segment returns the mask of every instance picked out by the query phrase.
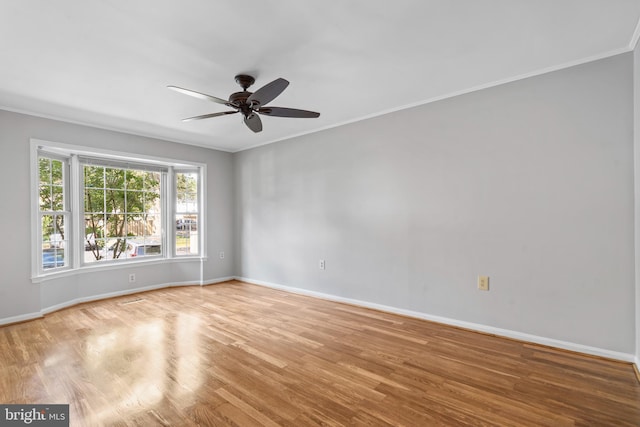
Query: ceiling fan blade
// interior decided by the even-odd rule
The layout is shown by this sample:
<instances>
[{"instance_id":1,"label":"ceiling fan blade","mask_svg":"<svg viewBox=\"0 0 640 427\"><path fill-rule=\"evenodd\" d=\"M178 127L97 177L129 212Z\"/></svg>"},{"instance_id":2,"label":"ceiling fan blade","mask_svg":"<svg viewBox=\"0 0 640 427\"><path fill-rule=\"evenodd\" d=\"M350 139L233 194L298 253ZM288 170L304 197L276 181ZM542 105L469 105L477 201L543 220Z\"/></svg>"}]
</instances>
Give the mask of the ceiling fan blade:
<instances>
[{"instance_id":1,"label":"ceiling fan blade","mask_svg":"<svg viewBox=\"0 0 640 427\"><path fill-rule=\"evenodd\" d=\"M184 94L200 99L211 101L217 103L226 105L231 106L231 104L226 100L209 95L175 86L167 86L167 88L178 92Z\"/></svg>"},{"instance_id":2,"label":"ceiling fan blade","mask_svg":"<svg viewBox=\"0 0 640 427\"><path fill-rule=\"evenodd\" d=\"M250 114L244 118L244 122L249 129L250 129L254 132L257 133L262 131L262 125L260 117L256 114L252 113Z\"/></svg>"},{"instance_id":3,"label":"ceiling fan blade","mask_svg":"<svg viewBox=\"0 0 640 427\"><path fill-rule=\"evenodd\" d=\"M226 112L221 112L208 114L197 116L182 119L182 121L188 121L205 119L225 115L238 113L238 111L224 111Z\"/></svg>"},{"instance_id":4,"label":"ceiling fan blade","mask_svg":"<svg viewBox=\"0 0 640 427\"><path fill-rule=\"evenodd\" d=\"M297 109L277 107L265 107L257 109L257 112L261 114L272 116L282 117L299 118L316 118L320 116L320 113L311 111Z\"/></svg>"},{"instance_id":5,"label":"ceiling fan blade","mask_svg":"<svg viewBox=\"0 0 640 427\"><path fill-rule=\"evenodd\" d=\"M254 103L261 105L265 105L274 99L284 91L289 84L289 82L282 78L278 78L259 89L248 97L247 101L249 104Z\"/></svg>"}]
</instances>

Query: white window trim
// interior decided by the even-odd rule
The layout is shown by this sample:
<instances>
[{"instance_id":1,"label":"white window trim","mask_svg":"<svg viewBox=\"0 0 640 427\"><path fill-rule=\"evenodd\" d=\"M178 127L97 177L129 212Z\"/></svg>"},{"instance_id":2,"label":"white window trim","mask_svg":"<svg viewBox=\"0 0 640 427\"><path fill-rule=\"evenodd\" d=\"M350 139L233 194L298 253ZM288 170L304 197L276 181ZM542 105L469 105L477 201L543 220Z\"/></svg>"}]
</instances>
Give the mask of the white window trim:
<instances>
[{"instance_id":1,"label":"white window trim","mask_svg":"<svg viewBox=\"0 0 640 427\"><path fill-rule=\"evenodd\" d=\"M39 283L49 279L97 270L119 268L129 268L131 264L204 261L207 259L206 228L206 164L184 160L129 153L31 138L30 143L30 162L31 230L31 278L33 283ZM82 262L82 252L78 246L79 236L84 236L80 214L82 201L78 195L83 193L79 190L81 183L78 178L80 165L77 156L92 156L135 164L156 165L168 168L165 196L165 212L163 222L163 244L166 245L163 258L152 257L146 260L142 258L115 262L88 264ZM62 269L50 272L41 272L40 267L41 259L40 245L41 231L39 205L39 177L38 158L41 147L54 158L58 157L67 159L69 169L66 184L68 203L67 208L71 210L70 248L72 253L66 255L69 265ZM173 222L175 208L174 197L175 198L173 169L199 169L199 213L202 217L199 226L199 254L175 256L175 244L174 227L170 227Z\"/></svg>"},{"instance_id":2,"label":"white window trim","mask_svg":"<svg viewBox=\"0 0 640 427\"><path fill-rule=\"evenodd\" d=\"M202 236L206 236L206 221L202 221L205 217L204 189L203 184L206 177L205 169L201 168L198 175L197 192L198 197L197 201L198 205L198 209L197 213L199 218L198 228L199 238L198 245L200 251L206 254L204 246L206 245L206 241L207 239ZM195 167L187 168L175 168L175 167L170 170L171 177L169 178L174 185L170 186L171 196L166 198L174 204L172 212L175 220L176 211L175 206L176 196L175 192L176 186L176 181L175 174L194 171ZM177 255L177 249L175 245L175 228L171 234L172 245L173 255L176 258L183 258L189 255ZM173 220L170 223L175 224Z\"/></svg>"},{"instance_id":3,"label":"white window trim","mask_svg":"<svg viewBox=\"0 0 640 427\"><path fill-rule=\"evenodd\" d=\"M39 169L39 163L40 153L37 148L32 166L32 171L35 176L35 180L32 180L32 199L32 208L35 215L35 224L32 224L32 240L34 237L37 243L31 248L38 247L39 251L32 251L32 270L42 275L42 260L41 243L40 239L42 235L42 217L43 213L40 209L39 198L39 186L40 182ZM65 224L69 224L68 220L73 218L72 211L73 213L70 187L70 177L71 173L70 169L71 161L70 157L54 153L45 153L47 158L58 160L63 162L63 212L66 219ZM72 259L68 251L65 250L64 254L65 266L54 270L57 273L71 269ZM65 231L67 241L73 241L74 236L72 228L70 225Z\"/></svg>"}]
</instances>

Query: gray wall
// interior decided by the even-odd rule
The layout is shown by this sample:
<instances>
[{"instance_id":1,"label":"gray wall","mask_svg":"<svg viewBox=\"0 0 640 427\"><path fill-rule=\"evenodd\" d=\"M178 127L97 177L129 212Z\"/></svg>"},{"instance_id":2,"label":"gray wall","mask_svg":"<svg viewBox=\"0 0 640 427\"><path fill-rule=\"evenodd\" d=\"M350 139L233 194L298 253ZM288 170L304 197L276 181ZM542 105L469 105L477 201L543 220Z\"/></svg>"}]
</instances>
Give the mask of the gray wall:
<instances>
[{"instance_id":1,"label":"gray wall","mask_svg":"<svg viewBox=\"0 0 640 427\"><path fill-rule=\"evenodd\" d=\"M204 280L209 281L234 275L233 256L220 260L217 255L222 249L231 255L235 252L233 229L233 175L232 155L227 153L40 118L0 110L0 156L3 160L3 166L0 170L0 181L4 184L0 189L0 200L4 201L0 213L2 228L2 248L0 252L0 320L37 313L44 309L61 305L73 300L91 298L95 296L162 284L191 282L200 280L200 261L148 265L140 264L107 270L87 271L34 285L30 280L31 262L30 175L29 142L31 138L106 149L130 153L207 163L208 241L209 260L204 263ZM129 272L136 272L136 283L128 283Z\"/></svg>"},{"instance_id":2,"label":"gray wall","mask_svg":"<svg viewBox=\"0 0 640 427\"><path fill-rule=\"evenodd\" d=\"M635 281L636 285L635 296L636 321L635 322L635 347L636 366L640 368L640 44L635 47L634 54L634 146L635 174L635 269Z\"/></svg>"},{"instance_id":3,"label":"gray wall","mask_svg":"<svg viewBox=\"0 0 640 427\"><path fill-rule=\"evenodd\" d=\"M640 101L638 51L634 55L626 54L236 154L225 153L13 113L0 110L0 153L5 163L0 173L2 181L0 219L3 247L0 251L0 320L28 315L75 300L166 283L192 282L200 278L198 262L127 266L113 270L80 273L37 285L30 281L29 138L34 138L207 163L208 167L208 261L203 265L205 282L233 275L363 301L630 354L640 353L640 281L634 281L634 267L640 268L640 258L634 258L634 220L640 245L640 215L634 216L634 149L640 165L640 133L637 122L634 142L633 106ZM475 282L478 274L491 276L491 292L477 291ZM135 287L127 282L129 271L138 274ZM635 178L636 204L640 199L640 178ZM327 270L318 270L318 259L326 259ZM216 256L222 249L228 254L224 261Z\"/></svg>"},{"instance_id":4,"label":"gray wall","mask_svg":"<svg viewBox=\"0 0 640 427\"><path fill-rule=\"evenodd\" d=\"M245 278L399 308L629 354L635 354L633 107L633 55L625 54L594 62L235 154L239 275ZM476 275L490 275L491 292L476 290ZM318 259L326 259L326 271L318 270Z\"/></svg>"}]
</instances>

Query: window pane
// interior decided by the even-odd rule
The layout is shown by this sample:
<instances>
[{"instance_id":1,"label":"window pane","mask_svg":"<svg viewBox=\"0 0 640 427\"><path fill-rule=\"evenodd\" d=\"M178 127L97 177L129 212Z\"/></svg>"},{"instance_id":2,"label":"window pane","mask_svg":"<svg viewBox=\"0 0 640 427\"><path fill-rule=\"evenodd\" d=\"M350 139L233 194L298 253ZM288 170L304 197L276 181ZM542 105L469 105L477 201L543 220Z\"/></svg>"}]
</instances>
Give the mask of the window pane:
<instances>
[{"instance_id":1,"label":"window pane","mask_svg":"<svg viewBox=\"0 0 640 427\"><path fill-rule=\"evenodd\" d=\"M60 247L64 246L64 215L42 215L41 219L42 229L42 241L44 247Z\"/></svg>"},{"instance_id":2,"label":"window pane","mask_svg":"<svg viewBox=\"0 0 640 427\"><path fill-rule=\"evenodd\" d=\"M58 160L51 160L51 183L55 185L62 185L63 181L63 168L62 161Z\"/></svg>"},{"instance_id":3,"label":"window pane","mask_svg":"<svg viewBox=\"0 0 640 427\"><path fill-rule=\"evenodd\" d=\"M198 212L197 197L197 193L181 193L183 194L178 194L177 201L176 211L185 213L190 212Z\"/></svg>"},{"instance_id":4,"label":"window pane","mask_svg":"<svg viewBox=\"0 0 640 427\"><path fill-rule=\"evenodd\" d=\"M104 167L88 166L84 166L84 186L88 188L104 188Z\"/></svg>"},{"instance_id":5,"label":"window pane","mask_svg":"<svg viewBox=\"0 0 640 427\"><path fill-rule=\"evenodd\" d=\"M126 258L136 258L148 256L155 256L162 255L162 247L160 241L148 239L135 239L128 241L127 248L125 254Z\"/></svg>"},{"instance_id":6,"label":"window pane","mask_svg":"<svg viewBox=\"0 0 640 427\"><path fill-rule=\"evenodd\" d=\"M199 174L196 172L177 172L175 176L176 179L175 186L176 197L175 204L176 213L175 218L175 229L176 255L196 255L199 251L199 246L198 239L199 235L198 226L198 215L199 211L198 200L198 180Z\"/></svg>"},{"instance_id":7,"label":"window pane","mask_svg":"<svg viewBox=\"0 0 640 427\"><path fill-rule=\"evenodd\" d=\"M124 189L125 177L125 170L119 169L105 168L105 187L112 189Z\"/></svg>"},{"instance_id":8,"label":"window pane","mask_svg":"<svg viewBox=\"0 0 640 427\"><path fill-rule=\"evenodd\" d=\"M144 237L146 234L146 225L144 220L142 216L138 215L126 215L127 232L127 236L134 237Z\"/></svg>"},{"instance_id":9,"label":"window pane","mask_svg":"<svg viewBox=\"0 0 640 427\"><path fill-rule=\"evenodd\" d=\"M54 228L55 233L60 235L61 236L61 240L67 240L63 238L65 234L64 231L64 226L65 226L64 222L65 216L63 215L54 215Z\"/></svg>"},{"instance_id":10,"label":"window pane","mask_svg":"<svg viewBox=\"0 0 640 427\"><path fill-rule=\"evenodd\" d=\"M64 259L64 249L50 248L43 248L41 253L42 255L42 269L46 270L54 268L64 267L65 264Z\"/></svg>"},{"instance_id":11,"label":"window pane","mask_svg":"<svg viewBox=\"0 0 640 427\"><path fill-rule=\"evenodd\" d=\"M126 211L125 198L125 191L113 190L107 189L105 192L106 212L111 213L122 213Z\"/></svg>"},{"instance_id":12,"label":"window pane","mask_svg":"<svg viewBox=\"0 0 640 427\"><path fill-rule=\"evenodd\" d=\"M156 172L145 172L144 188L148 191L160 192L160 173Z\"/></svg>"},{"instance_id":13,"label":"window pane","mask_svg":"<svg viewBox=\"0 0 640 427\"><path fill-rule=\"evenodd\" d=\"M126 229L125 216L116 214L109 214L105 217L107 217L106 229L107 233L107 237L126 237Z\"/></svg>"},{"instance_id":14,"label":"window pane","mask_svg":"<svg viewBox=\"0 0 640 427\"><path fill-rule=\"evenodd\" d=\"M197 173L176 173L176 212L181 213L192 212L197 213L198 209L197 202L197 180L198 176Z\"/></svg>"},{"instance_id":15,"label":"window pane","mask_svg":"<svg viewBox=\"0 0 640 427\"><path fill-rule=\"evenodd\" d=\"M50 159L46 158L39 158L39 179L40 183L47 184L51 184L51 163Z\"/></svg>"},{"instance_id":16,"label":"window pane","mask_svg":"<svg viewBox=\"0 0 640 427\"><path fill-rule=\"evenodd\" d=\"M145 212L152 213L160 213L160 192L144 192L144 208Z\"/></svg>"},{"instance_id":17,"label":"window pane","mask_svg":"<svg viewBox=\"0 0 640 427\"><path fill-rule=\"evenodd\" d=\"M41 184L39 188L39 205L41 211L51 211L51 202L52 198L51 191L51 186L46 184Z\"/></svg>"},{"instance_id":18,"label":"window pane","mask_svg":"<svg viewBox=\"0 0 640 427\"><path fill-rule=\"evenodd\" d=\"M123 237L119 237L117 238L107 239L103 257L103 259L111 260L118 259L126 259L127 239Z\"/></svg>"},{"instance_id":19,"label":"window pane","mask_svg":"<svg viewBox=\"0 0 640 427\"><path fill-rule=\"evenodd\" d=\"M41 220L41 230L42 228L41 245L42 269L48 269L57 268L65 266L64 249L68 243L65 239L64 228L64 215L57 215L42 215Z\"/></svg>"},{"instance_id":20,"label":"window pane","mask_svg":"<svg viewBox=\"0 0 640 427\"><path fill-rule=\"evenodd\" d=\"M55 233L54 216L52 215L43 215L41 218L41 223L43 248L47 248L51 247L51 240Z\"/></svg>"},{"instance_id":21,"label":"window pane","mask_svg":"<svg viewBox=\"0 0 640 427\"><path fill-rule=\"evenodd\" d=\"M147 214L146 216L145 214L146 235L149 238L156 240L161 240L161 232L162 230L161 217L159 214L155 215Z\"/></svg>"},{"instance_id":22,"label":"window pane","mask_svg":"<svg viewBox=\"0 0 640 427\"><path fill-rule=\"evenodd\" d=\"M152 244L150 245L146 245L145 248L145 255L160 255L162 254L161 247L160 245L156 245Z\"/></svg>"},{"instance_id":23,"label":"window pane","mask_svg":"<svg viewBox=\"0 0 640 427\"><path fill-rule=\"evenodd\" d=\"M180 172L176 174L176 182L177 192L180 193L189 192L193 192L197 191L197 182L198 174L194 172L188 173Z\"/></svg>"},{"instance_id":24,"label":"window pane","mask_svg":"<svg viewBox=\"0 0 640 427\"><path fill-rule=\"evenodd\" d=\"M46 270L65 267L65 249L69 243L65 235L65 222L66 216L64 202L65 197L64 182L64 161L45 157L38 157L38 172L39 182L38 186L39 210L47 213L40 215L40 241L39 255L41 259L41 269Z\"/></svg>"},{"instance_id":25,"label":"window pane","mask_svg":"<svg viewBox=\"0 0 640 427\"><path fill-rule=\"evenodd\" d=\"M133 170L125 170L126 178L126 190L144 190L144 184L146 172Z\"/></svg>"},{"instance_id":26,"label":"window pane","mask_svg":"<svg viewBox=\"0 0 640 427\"><path fill-rule=\"evenodd\" d=\"M137 212L144 212L144 193L139 191L126 191L126 211L130 213Z\"/></svg>"},{"instance_id":27,"label":"window pane","mask_svg":"<svg viewBox=\"0 0 640 427\"><path fill-rule=\"evenodd\" d=\"M63 174L63 161L44 157L39 157L38 161L39 173L39 206L41 211L60 211L64 210Z\"/></svg>"},{"instance_id":28,"label":"window pane","mask_svg":"<svg viewBox=\"0 0 640 427\"><path fill-rule=\"evenodd\" d=\"M85 189L85 197L84 204L86 213L100 212L104 212L104 203L105 197L104 190L100 189L101 190Z\"/></svg>"},{"instance_id":29,"label":"window pane","mask_svg":"<svg viewBox=\"0 0 640 427\"><path fill-rule=\"evenodd\" d=\"M84 262L94 262L102 259L106 242L105 239L105 230L103 216L102 214L93 214L91 215L85 215L85 236L83 244L84 248Z\"/></svg>"},{"instance_id":30,"label":"window pane","mask_svg":"<svg viewBox=\"0 0 640 427\"><path fill-rule=\"evenodd\" d=\"M93 239L101 239L106 236L105 229L105 225L104 216L101 214L89 214L85 216L85 235L91 234Z\"/></svg>"},{"instance_id":31,"label":"window pane","mask_svg":"<svg viewBox=\"0 0 640 427\"><path fill-rule=\"evenodd\" d=\"M176 247L176 255L191 255L198 254L198 215L176 215L176 229L175 233Z\"/></svg>"},{"instance_id":32,"label":"window pane","mask_svg":"<svg viewBox=\"0 0 640 427\"><path fill-rule=\"evenodd\" d=\"M52 210L59 211L64 211L64 196L63 187L55 185L56 186L52 186L52 199L51 203L52 207Z\"/></svg>"}]
</instances>

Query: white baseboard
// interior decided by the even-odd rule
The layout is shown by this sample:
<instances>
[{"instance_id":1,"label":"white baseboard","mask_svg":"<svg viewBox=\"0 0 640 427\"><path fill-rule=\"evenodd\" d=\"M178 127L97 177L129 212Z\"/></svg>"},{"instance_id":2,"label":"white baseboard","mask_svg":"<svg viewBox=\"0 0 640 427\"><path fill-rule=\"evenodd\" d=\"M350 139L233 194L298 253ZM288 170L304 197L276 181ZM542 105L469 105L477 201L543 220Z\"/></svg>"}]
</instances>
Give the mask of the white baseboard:
<instances>
[{"instance_id":1,"label":"white baseboard","mask_svg":"<svg viewBox=\"0 0 640 427\"><path fill-rule=\"evenodd\" d=\"M363 307L435 322L498 336L539 344L547 346L621 361L635 363L638 367L638 360L635 355L564 341L529 334L470 322L453 319L374 303L298 288L242 277L235 277L240 281L290 292Z\"/></svg>"},{"instance_id":2,"label":"white baseboard","mask_svg":"<svg viewBox=\"0 0 640 427\"><path fill-rule=\"evenodd\" d=\"M127 295L142 292L154 290L171 287L200 285L200 281L190 281L186 282L168 283L161 284L128 289L124 290L78 298L58 304L41 309L42 316L77 304L78 304Z\"/></svg>"},{"instance_id":3,"label":"white baseboard","mask_svg":"<svg viewBox=\"0 0 640 427\"><path fill-rule=\"evenodd\" d=\"M640 359L634 355L543 337L505 329L423 313L334 295L242 277L233 276L196 281L167 283L136 288L78 298L58 304L44 308L37 312L4 318L0 319L0 325L15 323L41 318L45 315L77 304L164 288L182 286L199 286L220 283L232 280L236 280L290 292L354 305L426 320L490 334L591 355L633 363L640 369Z\"/></svg>"},{"instance_id":4,"label":"white baseboard","mask_svg":"<svg viewBox=\"0 0 640 427\"><path fill-rule=\"evenodd\" d=\"M198 280L193 281L166 283L135 288L101 294L81 297L58 304L43 308L38 312L4 318L0 319L0 326L8 324L21 322L40 318L47 314L79 304L89 302L148 291L172 287L187 286L199 286L224 282L236 279L231 275L230 277L216 278L203 281Z\"/></svg>"},{"instance_id":5,"label":"white baseboard","mask_svg":"<svg viewBox=\"0 0 640 427\"><path fill-rule=\"evenodd\" d=\"M40 312L33 312L35 313L31 313L15 316L0 319L0 325L15 323L18 323L26 321L32 320L43 317L43 314Z\"/></svg>"},{"instance_id":6,"label":"white baseboard","mask_svg":"<svg viewBox=\"0 0 640 427\"><path fill-rule=\"evenodd\" d=\"M217 284L217 283L221 283L233 280L237 280L235 276L228 276L230 277L214 278L216 279L203 280L203 286Z\"/></svg>"}]
</instances>

